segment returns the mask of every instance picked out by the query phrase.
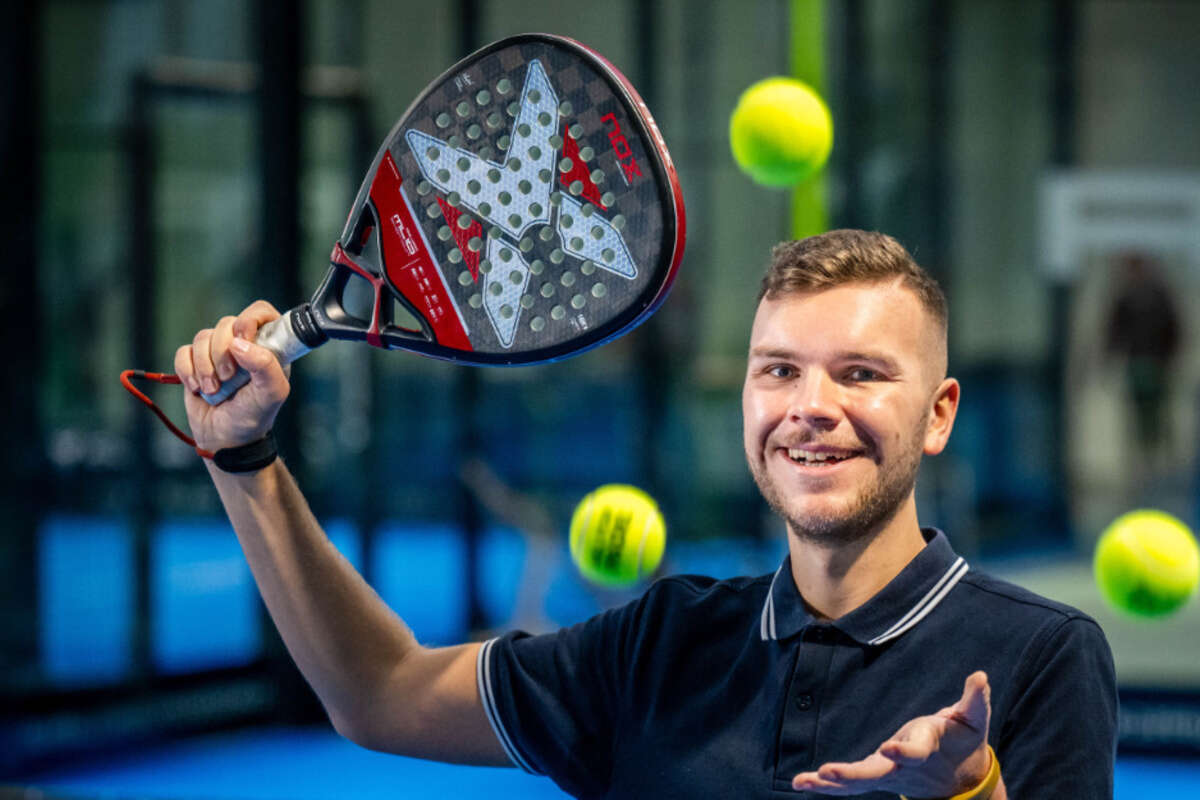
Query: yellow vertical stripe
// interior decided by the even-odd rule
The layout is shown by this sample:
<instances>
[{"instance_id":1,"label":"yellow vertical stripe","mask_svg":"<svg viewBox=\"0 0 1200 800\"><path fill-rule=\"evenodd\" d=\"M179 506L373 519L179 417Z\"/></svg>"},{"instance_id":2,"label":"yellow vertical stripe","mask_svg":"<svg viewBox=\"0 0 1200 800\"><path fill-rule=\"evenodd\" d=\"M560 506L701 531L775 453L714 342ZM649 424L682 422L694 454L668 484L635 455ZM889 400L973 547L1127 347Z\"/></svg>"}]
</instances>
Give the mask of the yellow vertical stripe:
<instances>
[{"instance_id":1,"label":"yellow vertical stripe","mask_svg":"<svg viewBox=\"0 0 1200 800\"><path fill-rule=\"evenodd\" d=\"M790 9L791 75L812 87L824 98L824 0L791 0ZM792 195L792 237L799 238L824 232L828 225L825 176L823 171L793 188ZM834 148L837 148L837 119L834 123Z\"/></svg>"}]
</instances>

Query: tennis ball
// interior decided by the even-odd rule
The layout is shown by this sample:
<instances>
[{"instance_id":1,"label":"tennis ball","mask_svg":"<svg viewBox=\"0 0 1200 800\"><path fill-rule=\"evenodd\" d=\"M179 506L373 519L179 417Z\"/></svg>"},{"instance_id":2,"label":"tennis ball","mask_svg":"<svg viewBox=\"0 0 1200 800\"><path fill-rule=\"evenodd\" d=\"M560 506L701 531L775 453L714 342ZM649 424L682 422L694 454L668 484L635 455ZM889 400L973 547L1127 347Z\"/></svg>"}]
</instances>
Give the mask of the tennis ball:
<instances>
[{"instance_id":1,"label":"tennis ball","mask_svg":"<svg viewBox=\"0 0 1200 800\"><path fill-rule=\"evenodd\" d=\"M1196 589L1200 576L1200 548L1188 527L1175 517L1157 510L1135 510L1118 517L1104 531L1095 549L1094 566L1096 580L1107 600L1117 608L1139 616L1160 617L1174 612L1186 602Z\"/></svg>"},{"instance_id":2,"label":"tennis ball","mask_svg":"<svg viewBox=\"0 0 1200 800\"><path fill-rule=\"evenodd\" d=\"M655 501L645 492L635 487L621 484L607 484L599 487L585 496L576 507L570 524L570 550L572 558L585 578L607 587L627 587L653 572L659 565L665 547L665 523Z\"/></svg>"},{"instance_id":3,"label":"tennis ball","mask_svg":"<svg viewBox=\"0 0 1200 800\"><path fill-rule=\"evenodd\" d=\"M784 77L771 77L751 85L740 97L730 119L729 131L731 148L735 160L744 173L761 185L772 187L787 187L797 184L817 171L824 165L832 147L832 119L824 102L809 86L795 79Z\"/></svg>"}]
</instances>

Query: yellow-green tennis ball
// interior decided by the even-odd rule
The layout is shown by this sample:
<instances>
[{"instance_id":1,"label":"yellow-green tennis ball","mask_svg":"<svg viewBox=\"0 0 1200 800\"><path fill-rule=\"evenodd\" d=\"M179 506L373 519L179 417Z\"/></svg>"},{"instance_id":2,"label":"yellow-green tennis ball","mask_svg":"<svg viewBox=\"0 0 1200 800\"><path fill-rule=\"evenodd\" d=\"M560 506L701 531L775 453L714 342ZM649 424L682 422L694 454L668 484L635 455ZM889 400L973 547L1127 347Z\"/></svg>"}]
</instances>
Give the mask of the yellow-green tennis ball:
<instances>
[{"instance_id":1,"label":"yellow-green tennis ball","mask_svg":"<svg viewBox=\"0 0 1200 800\"><path fill-rule=\"evenodd\" d=\"M1155 510L1136 510L1120 516L1105 529L1095 549L1094 568L1097 582L1106 598L1117 608L1139 616L1158 617L1172 613L1182 606L1194 592L1200 579L1200 550L1192 533L1184 523L1169 514Z\"/></svg>"},{"instance_id":2,"label":"yellow-green tennis ball","mask_svg":"<svg viewBox=\"0 0 1200 800\"><path fill-rule=\"evenodd\" d=\"M729 130L732 153L739 167L757 183L771 187L788 187L799 183L823 167L832 147L833 127L830 113L822 99L806 84L788 77L772 77L753 84L742 94L731 116Z\"/></svg>"},{"instance_id":3,"label":"yellow-green tennis ball","mask_svg":"<svg viewBox=\"0 0 1200 800\"><path fill-rule=\"evenodd\" d=\"M665 523L655 501L645 492L635 487L621 484L609 484L597 488L583 498L573 513L570 529L570 550L572 558L585 578L607 587L626 587L653 573L660 563L665 545Z\"/></svg>"}]
</instances>

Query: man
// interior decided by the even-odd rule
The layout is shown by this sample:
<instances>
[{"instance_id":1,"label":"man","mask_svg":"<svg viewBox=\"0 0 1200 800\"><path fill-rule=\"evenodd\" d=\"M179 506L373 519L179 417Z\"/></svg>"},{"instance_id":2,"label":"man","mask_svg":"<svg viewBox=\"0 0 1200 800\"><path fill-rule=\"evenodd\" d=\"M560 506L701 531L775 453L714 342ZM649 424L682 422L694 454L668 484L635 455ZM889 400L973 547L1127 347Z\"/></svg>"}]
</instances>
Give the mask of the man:
<instances>
[{"instance_id":1,"label":"man","mask_svg":"<svg viewBox=\"0 0 1200 800\"><path fill-rule=\"evenodd\" d=\"M754 321L743 397L745 455L761 491L787 524L789 555L774 575L721 581L690 576L661 579L635 602L554 634L533 637L518 631L481 644L425 649L329 544L281 462L245 474L209 469L277 626L340 733L370 748L451 762L521 766L581 797L727 798L839 795L986 798L1111 798L1117 702L1111 656L1099 626L1081 613L970 570L939 531L918 527L913 487L921 456L941 452L950 434L959 400L959 384L946 376L946 306L941 290L893 239L873 232L838 231L776 247ZM250 343L259 327L278 313L261 301L200 334L176 354L176 370L186 383L188 416L199 445L210 450L243 446L265 436L289 386L271 353ZM251 383L225 404L210 408L194 393L211 390L239 364L251 373Z\"/></svg>"},{"instance_id":2,"label":"man","mask_svg":"<svg viewBox=\"0 0 1200 800\"><path fill-rule=\"evenodd\" d=\"M1182 326L1173 288L1167 280L1161 264L1151 255L1131 250L1118 256L1114 264L1115 280L1104 332L1106 356L1122 359L1136 433L1135 457L1141 461L1136 472L1152 479L1164 463L1170 464L1171 415L1168 403L1172 394L1171 378L1177 374L1177 361L1182 345Z\"/></svg>"}]
</instances>

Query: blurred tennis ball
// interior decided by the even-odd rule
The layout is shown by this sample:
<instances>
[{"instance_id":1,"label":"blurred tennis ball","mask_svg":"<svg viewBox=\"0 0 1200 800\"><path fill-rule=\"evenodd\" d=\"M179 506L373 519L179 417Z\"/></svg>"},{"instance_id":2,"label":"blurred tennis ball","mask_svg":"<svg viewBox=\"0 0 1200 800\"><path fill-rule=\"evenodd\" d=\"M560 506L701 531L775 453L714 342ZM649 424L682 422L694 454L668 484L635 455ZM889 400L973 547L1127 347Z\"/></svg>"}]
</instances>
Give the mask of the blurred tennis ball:
<instances>
[{"instance_id":1,"label":"blurred tennis ball","mask_svg":"<svg viewBox=\"0 0 1200 800\"><path fill-rule=\"evenodd\" d=\"M757 183L770 187L787 187L797 184L824 167L832 146L832 118L824 102L814 90L800 81L786 77L771 77L755 83L743 92L731 116L729 130L731 149L735 160L741 169Z\"/></svg>"},{"instance_id":2,"label":"blurred tennis ball","mask_svg":"<svg viewBox=\"0 0 1200 800\"><path fill-rule=\"evenodd\" d=\"M1094 566L1096 581L1108 601L1117 608L1138 616L1161 617L1178 610L1195 591L1200 580L1200 550L1192 533L1184 523L1169 514L1155 510L1135 510L1118 517L1104 531L1095 549Z\"/></svg>"},{"instance_id":3,"label":"blurred tennis ball","mask_svg":"<svg viewBox=\"0 0 1200 800\"><path fill-rule=\"evenodd\" d=\"M655 501L645 492L635 487L621 484L609 484L598 487L583 498L574 511L570 527L570 550L572 559L586 579L608 587L626 587L653 573L660 563L665 545L665 523Z\"/></svg>"}]
</instances>

